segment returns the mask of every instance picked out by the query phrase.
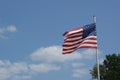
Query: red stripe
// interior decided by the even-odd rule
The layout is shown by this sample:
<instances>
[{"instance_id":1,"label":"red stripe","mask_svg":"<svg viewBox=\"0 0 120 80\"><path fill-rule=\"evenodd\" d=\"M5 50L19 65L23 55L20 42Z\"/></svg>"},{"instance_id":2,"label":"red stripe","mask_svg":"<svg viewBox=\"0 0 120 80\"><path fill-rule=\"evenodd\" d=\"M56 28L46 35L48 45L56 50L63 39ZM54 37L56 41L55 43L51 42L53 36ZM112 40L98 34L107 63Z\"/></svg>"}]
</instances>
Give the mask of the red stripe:
<instances>
[{"instance_id":1,"label":"red stripe","mask_svg":"<svg viewBox=\"0 0 120 80\"><path fill-rule=\"evenodd\" d=\"M63 47L69 47L77 45L81 43L82 42L78 42L74 44L63 44Z\"/></svg>"},{"instance_id":2,"label":"red stripe","mask_svg":"<svg viewBox=\"0 0 120 80\"><path fill-rule=\"evenodd\" d=\"M77 37L75 38L67 38L63 41L66 42L74 42L79 40L83 40L82 39L81 37Z\"/></svg>"},{"instance_id":3,"label":"red stripe","mask_svg":"<svg viewBox=\"0 0 120 80\"><path fill-rule=\"evenodd\" d=\"M77 49L82 48L97 48L97 46L82 46Z\"/></svg>"},{"instance_id":4,"label":"red stripe","mask_svg":"<svg viewBox=\"0 0 120 80\"><path fill-rule=\"evenodd\" d=\"M94 37L88 38L88 37L83 40L96 40L98 39Z\"/></svg>"},{"instance_id":5,"label":"red stripe","mask_svg":"<svg viewBox=\"0 0 120 80\"><path fill-rule=\"evenodd\" d=\"M83 35L81 34L79 35L69 36L66 38L72 38L81 37Z\"/></svg>"},{"instance_id":6,"label":"red stripe","mask_svg":"<svg viewBox=\"0 0 120 80\"><path fill-rule=\"evenodd\" d=\"M83 39L80 38L79 39L71 40L66 39L65 38L64 43L69 42L75 42Z\"/></svg>"},{"instance_id":7,"label":"red stripe","mask_svg":"<svg viewBox=\"0 0 120 80\"><path fill-rule=\"evenodd\" d=\"M72 50L63 51L63 54L69 54L75 51L77 48Z\"/></svg>"},{"instance_id":8,"label":"red stripe","mask_svg":"<svg viewBox=\"0 0 120 80\"><path fill-rule=\"evenodd\" d=\"M70 32L75 31L83 29L79 27L80 28L76 28L72 30L67 31L62 35L64 36L68 34ZM73 32L72 34L74 34Z\"/></svg>"},{"instance_id":9,"label":"red stripe","mask_svg":"<svg viewBox=\"0 0 120 80\"><path fill-rule=\"evenodd\" d=\"M63 54L69 54L75 51L70 51L72 52L63 52Z\"/></svg>"},{"instance_id":10,"label":"red stripe","mask_svg":"<svg viewBox=\"0 0 120 80\"><path fill-rule=\"evenodd\" d=\"M78 47L74 47L72 48L64 49L63 47L63 51L67 51L76 49Z\"/></svg>"},{"instance_id":11,"label":"red stripe","mask_svg":"<svg viewBox=\"0 0 120 80\"><path fill-rule=\"evenodd\" d=\"M71 34L66 35L68 36L72 36L78 34L76 35L82 34L82 31L74 33Z\"/></svg>"}]
</instances>

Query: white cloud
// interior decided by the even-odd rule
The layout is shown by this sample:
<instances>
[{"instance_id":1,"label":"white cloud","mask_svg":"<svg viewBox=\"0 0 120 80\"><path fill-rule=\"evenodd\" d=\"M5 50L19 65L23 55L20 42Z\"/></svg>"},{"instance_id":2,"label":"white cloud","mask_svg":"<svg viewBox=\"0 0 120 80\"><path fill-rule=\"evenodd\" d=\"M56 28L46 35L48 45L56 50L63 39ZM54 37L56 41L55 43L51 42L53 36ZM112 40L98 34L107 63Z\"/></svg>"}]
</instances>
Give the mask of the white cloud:
<instances>
[{"instance_id":1,"label":"white cloud","mask_svg":"<svg viewBox=\"0 0 120 80\"><path fill-rule=\"evenodd\" d=\"M41 48L38 49L30 55L30 58L35 61L39 61L50 62L61 62L72 61L76 59L81 59L82 58L80 53L79 55L77 52L72 54L70 54L66 55L68 54L64 55L62 53L62 47L58 46L49 46L51 47Z\"/></svg>"},{"instance_id":2,"label":"white cloud","mask_svg":"<svg viewBox=\"0 0 120 80\"><path fill-rule=\"evenodd\" d=\"M9 34L17 31L17 29L15 25L9 25L6 27L0 27L0 38L4 39L8 39L8 36ZM7 36L6 37L6 35L7 35Z\"/></svg>"},{"instance_id":3,"label":"white cloud","mask_svg":"<svg viewBox=\"0 0 120 80\"><path fill-rule=\"evenodd\" d=\"M12 80L29 80L33 77L32 76L28 75L23 75L21 76L17 75L13 77Z\"/></svg>"},{"instance_id":4,"label":"white cloud","mask_svg":"<svg viewBox=\"0 0 120 80\"><path fill-rule=\"evenodd\" d=\"M26 63L20 62L16 63L12 63L9 61L8 60L4 61L0 60L0 80L6 80L17 75L26 73L27 71L28 73L28 67Z\"/></svg>"},{"instance_id":5,"label":"white cloud","mask_svg":"<svg viewBox=\"0 0 120 80\"><path fill-rule=\"evenodd\" d=\"M60 46L51 46L49 47L43 47L38 49L31 54L30 57L33 61L37 61L52 62L64 62L71 61L79 59L79 60L82 59L93 59L91 58L95 57L95 52L97 52L93 49L87 49L83 51L79 52L75 52L70 54L67 54L63 55L62 52L62 47Z\"/></svg>"},{"instance_id":6,"label":"white cloud","mask_svg":"<svg viewBox=\"0 0 120 80\"><path fill-rule=\"evenodd\" d=\"M83 54L83 58L86 59L93 59L91 58L96 57L96 49L88 49L84 50L81 54Z\"/></svg>"},{"instance_id":7,"label":"white cloud","mask_svg":"<svg viewBox=\"0 0 120 80\"><path fill-rule=\"evenodd\" d=\"M78 68L86 65L83 63L72 63L72 67L74 68Z\"/></svg>"},{"instance_id":8,"label":"white cloud","mask_svg":"<svg viewBox=\"0 0 120 80\"><path fill-rule=\"evenodd\" d=\"M11 32L15 32L17 30L16 27L17 26L11 25L7 27L6 30L6 31Z\"/></svg>"},{"instance_id":9,"label":"white cloud","mask_svg":"<svg viewBox=\"0 0 120 80\"><path fill-rule=\"evenodd\" d=\"M4 61L0 60L0 80L4 80L10 77L11 75L12 77L12 75L9 70L10 69L8 69L10 64L9 61Z\"/></svg>"},{"instance_id":10,"label":"white cloud","mask_svg":"<svg viewBox=\"0 0 120 80\"><path fill-rule=\"evenodd\" d=\"M86 75L89 74L87 69L77 69L73 70L73 75L71 76L76 77L78 78L84 76L82 75Z\"/></svg>"},{"instance_id":11,"label":"white cloud","mask_svg":"<svg viewBox=\"0 0 120 80\"><path fill-rule=\"evenodd\" d=\"M87 69L80 69L82 68L87 64L81 63L79 63L75 62L77 63L72 62L76 60L78 61L83 60L87 60L92 59L90 60L94 59L95 56L96 58L96 53L95 49L88 49L82 50L78 52L77 51L73 53L69 54L67 54L63 55L62 52L62 47L60 46L51 46L49 47L44 47L40 48L35 51L30 55L30 59L32 59L34 61L42 62L47 63L51 63L58 62L56 63L67 62L65 63L71 62L71 65L70 63L69 67L72 66L72 69L70 70L73 70L72 76L75 77L79 77L84 76L89 74L89 70ZM36 70L34 71L40 71L35 69L39 69L38 67L40 66L36 65L38 66L33 68Z\"/></svg>"},{"instance_id":12,"label":"white cloud","mask_svg":"<svg viewBox=\"0 0 120 80\"><path fill-rule=\"evenodd\" d=\"M4 80L10 77L11 75L11 74L8 70L7 68L1 67L0 68L0 80Z\"/></svg>"},{"instance_id":13,"label":"white cloud","mask_svg":"<svg viewBox=\"0 0 120 80\"><path fill-rule=\"evenodd\" d=\"M4 65L4 63L1 59L0 62L0 66Z\"/></svg>"},{"instance_id":14,"label":"white cloud","mask_svg":"<svg viewBox=\"0 0 120 80\"><path fill-rule=\"evenodd\" d=\"M0 28L0 34L6 33L9 32L13 32L17 31L17 29L15 25L8 25L10 26Z\"/></svg>"},{"instance_id":15,"label":"white cloud","mask_svg":"<svg viewBox=\"0 0 120 80\"><path fill-rule=\"evenodd\" d=\"M37 73L35 72L40 73L46 73L50 71L55 71L60 70L60 67L56 66L52 64L48 64L44 63L46 64L30 64L29 67L32 72Z\"/></svg>"},{"instance_id":16,"label":"white cloud","mask_svg":"<svg viewBox=\"0 0 120 80\"><path fill-rule=\"evenodd\" d=\"M69 54L63 55L62 52L62 47L60 46L49 46L51 47L40 48L33 52L30 56L31 63L27 63L26 61L16 62L11 62L8 60L2 61L4 60L0 60L0 80L7 80L11 79L16 80L30 80L33 76L33 74L38 74L47 73L53 71L58 71L64 67L64 69L66 65L72 68L71 70L73 70L73 75L71 76L75 77L78 77L83 76L89 74L88 71L89 70L83 69L80 68L84 68L82 67L86 66L86 64L81 62L81 63L74 62L75 60L79 61L81 60L85 60L85 59L87 60L93 58L95 55L95 51L93 50L87 49L83 51L76 52ZM70 63L71 64L61 65L63 66L58 65L60 66L56 65L59 63L60 64L66 63ZM37 65L36 63L37 61Z\"/></svg>"},{"instance_id":17,"label":"white cloud","mask_svg":"<svg viewBox=\"0 0 120 80\"><path fill-rule=\"evenodd\" d=\"M5 29L4 28L0 28L0 33L4 33Z\"/></svg>"},{"instance_id":18,"label":"white cloud","mask_svg":"<svg viewBox=\"0 0 120 80\"><path fill-rule=\"evenodd\" d=\"M25 73L28 71L29 71L28 68L28 64L21 62L17 63L10 64L12 65L9 67L9 71L14 74Z\"/></svg>"},{"instance_id":19,"label":"white cloud","mask_svg":"<svg viewBox=\"0 0 120 80\"><path fill-rule=\"evenodd\" d=\"M5 61L0 60L0 68L2 66L6 66L7 67L11 65L11 62L9 60L5 60Z\"/></svg>"},{"instance_id":20,"label":"white cloud","mask_svg":"<svg viewBox=\"0 0 120 80\"><path fill-rule=\"evenodd\" d=\"M29 63L28 65L28 63L24 61L25 62L16 62L12 63L9 61L8 60L4 61L0 60L0 80L7 80L11 79L15 80L13 79L17 80L15 79L20 80L22 80L26 79L24 80L28 79L28 80L33 77L31 75L35 73L36 74L43 73L47 73L51 71L57 71L61 69L62 68L53 64L42 63L36 64L32 63L31 64Z\"/></svg>"}]
</instances>

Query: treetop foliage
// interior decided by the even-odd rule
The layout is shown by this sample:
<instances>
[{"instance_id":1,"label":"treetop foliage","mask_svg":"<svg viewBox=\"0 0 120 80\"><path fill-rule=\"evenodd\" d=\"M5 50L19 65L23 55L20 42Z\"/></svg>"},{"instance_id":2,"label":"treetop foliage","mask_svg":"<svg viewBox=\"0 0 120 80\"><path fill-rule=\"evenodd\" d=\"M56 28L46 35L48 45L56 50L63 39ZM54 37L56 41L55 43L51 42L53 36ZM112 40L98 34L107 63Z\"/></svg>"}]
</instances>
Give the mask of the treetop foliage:
<instances>
[{"instance_id":1,"label":"treetop foliage","mask_svg":"<svg viewBox=\"0 0 120 80\"><path fill-rule=\"evenodd\" d=\"M102 62L104 63L99 65L100 69L100 80L120 80L120 54L108 54L110 55L106 55L106 57L104 61ZM96 79L97 77L97 66L95 65L91 71L90 74L91 74L93 79Z\"/></svg>"}]
</instances>

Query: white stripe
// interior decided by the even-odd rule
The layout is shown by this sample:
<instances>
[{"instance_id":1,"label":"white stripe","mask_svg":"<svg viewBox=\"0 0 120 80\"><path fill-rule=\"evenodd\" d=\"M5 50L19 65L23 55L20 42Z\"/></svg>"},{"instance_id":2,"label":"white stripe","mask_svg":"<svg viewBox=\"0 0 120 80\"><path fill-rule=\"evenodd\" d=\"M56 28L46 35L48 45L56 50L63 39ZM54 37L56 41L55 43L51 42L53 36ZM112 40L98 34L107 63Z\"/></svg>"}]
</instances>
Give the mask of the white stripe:
<instances>
[{"instance_id":1,"label":"white stripe","mask_svg":"<svg viewBox=\"0 0 120 80\"><path fill-rule=\"evenodd\" d=\"M66 41L68 41L71 40L69 41L80 39L83 37L81 35L80 37L70 38L66 38L65 42Z\"/></svg>"},{"instance_id":2,"label":"white stripe","mask_svg":"<svg viewBox=\"0 0 120 80\"><path fill-rule=\"evenodd\" d=\"M67 45L70 45L75 44L82 41L82 39L77 41L71 42L66 42L63 44Z\"/></svg>"},{"instance_id":3,"label":"white stripe","mask_svg":"<svg viewBox=\"0 0 120 80\"><path fill-rule=\"evenodd\" d=\"M77 36L81 35L79 36L82 36L82 31L81 33L77 33L65 36L68 37Z\"/></svg>"},{"instance_id":4,"label":"white stripe","mask_svg":"<svg viewBox=\"0 0 120 80\"><path fill-rule=\"evenodd\" d=\"M65 35L68 35L79 32L83 31L83 29L81 27L80 29L71 31L70 31Z\"/></svg>"},{"instance_id":5,"label":"white stripe","mask_svg":"<svg viewBox=\"0 0 120 80\"><path fill-rule=\"evenodd\" d=\"M89 46L92 47L97 47L97 44L81 44L79 47Z\"/></svg>"},{"instance_id":6,"label":"white stripe","mask_svg":"<svg viewBox=\"0 0 120 80\"><path fill-rule=\"evenodd\" d=\"M97 40L85 40L82 42L96 42L97 44Z\"/></svg>"},{"instance_id":7,"label":"white stripe","mask_svg":"<svg viewBox=\"0 0 120 80\"><path fill-rule=\"evenodd\" d=\"M90 36L86 37L86 39L89 38L97 38L97 36Z\"/></svg>"}]
</instances>

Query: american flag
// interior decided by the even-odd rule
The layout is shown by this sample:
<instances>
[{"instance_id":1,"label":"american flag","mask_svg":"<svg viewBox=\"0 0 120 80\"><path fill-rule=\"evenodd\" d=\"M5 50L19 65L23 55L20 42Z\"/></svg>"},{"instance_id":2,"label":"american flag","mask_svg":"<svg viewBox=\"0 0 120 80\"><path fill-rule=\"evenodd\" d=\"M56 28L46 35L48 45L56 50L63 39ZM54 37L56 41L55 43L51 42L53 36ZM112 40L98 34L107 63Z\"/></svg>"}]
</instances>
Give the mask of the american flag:
<instances>
[{"instance_id":1,"label":"american flag","mask_svg":"<svg viewBox=\"0 0 120 80\"><path fill-rule=\"evenodd\" d=\"M63 54L67 54L71 53L80 48L97 48L97 43L96 28L96 24L94 23L86 25L85 26L73 29L74 30L67 31L63 34L64 38L63 49Z\"/></svg>"}]
</instances>

